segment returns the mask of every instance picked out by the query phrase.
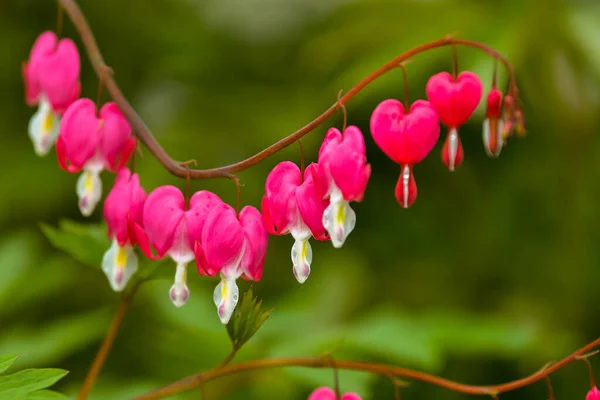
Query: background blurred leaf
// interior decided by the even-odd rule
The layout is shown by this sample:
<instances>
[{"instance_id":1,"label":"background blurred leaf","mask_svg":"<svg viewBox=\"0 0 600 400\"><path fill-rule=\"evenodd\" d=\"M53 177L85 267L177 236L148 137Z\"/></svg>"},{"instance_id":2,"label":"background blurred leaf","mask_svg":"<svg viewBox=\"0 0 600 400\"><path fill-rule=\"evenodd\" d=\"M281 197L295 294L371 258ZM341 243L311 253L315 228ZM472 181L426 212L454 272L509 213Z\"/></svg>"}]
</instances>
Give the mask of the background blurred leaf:
<instances>
[{"instance_id":1,"label":"background blurred leaf","mask_svg":"<svg viewBox=\"0 0 600 400\"><path fill-rule=\"evenodd\" d=\"M17 359L20 356L16 355L6 355L4 356L0 356L0 374L4 373Z\"/></svg>"},{"instance_id":2,"label":"background blurred leaf","mask_svg":"<svg viewBox=\"0 0 600 400\"><path fill-rule=\"evenodd\" d=\"M59 369L28 369L8 375L0 376L0 399L5 400L10 400L22 398L29 398L29 393L44 389L53 385L65 376L69 372Z\"/></svg>"}]
</instances>

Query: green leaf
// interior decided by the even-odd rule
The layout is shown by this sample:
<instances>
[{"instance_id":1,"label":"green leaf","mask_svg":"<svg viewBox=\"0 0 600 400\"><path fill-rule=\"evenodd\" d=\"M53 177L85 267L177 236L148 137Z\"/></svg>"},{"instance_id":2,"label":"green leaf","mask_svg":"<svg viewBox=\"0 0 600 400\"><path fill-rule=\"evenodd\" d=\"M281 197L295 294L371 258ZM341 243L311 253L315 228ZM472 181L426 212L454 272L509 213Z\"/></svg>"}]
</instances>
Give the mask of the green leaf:
<instances>
[{"instance_id":1,"label":"green leaf","mask_svg":"<svg viewBox=\"0 0 600 400\"><path fill-rule=\"evenodd\" d=\"M40 390L42 391L38 391L31 393L29 393L26 398L26 400L66 400L70 399L66 396L57 392L52 391L48 390Z\"/></svg>"},{"instance_id":2,"label":"green leaf","mask_svg":"<svg viewBox=\"0 0 600 400\"><path fill-rule=\"evenodd\" d=\"M0 374L4 372L16 361L19 356L20 355L7 355L5 356L0 356Z\"/></svg>"},{"instance_id":3,"label":"green leaf","mask_svg":"<svg viewBox=\"0 0 600 400\"><path fill-rule=\"evenodd\" d=\"M85 264L95 267L100 267L103 255L110 245L110 243L103 226L98 224L81 224L68 220L60 220L58 229L45 224L41 224L42 231L55 247L64 251Z\"/></svg>"},{"instance_id":4,"label":"green leaf","mask_svg":"<svg viewBox=\"0 0 600 400\"><path fill-rule=\"evenodd\" d=\"M233 315L227 327L227 330L233 344L234 349L240 349L261 327L271 314L272 309L261 311L262 300L261 302L253 294L252 286L244 295L242 302L235 310Z\"/></svg>"},{"instance_id":5,"label":"green leaf","mask_svg":"<svg viewBox=\"0 0 600 400\"><path fill-rule=\"evenodd\" d=\"M27 369L10 375L0 376L0 400L13 400L23 394L32 392L50 387L66 375L69 372L61 369Z\"/></svg>"}]
</instances>

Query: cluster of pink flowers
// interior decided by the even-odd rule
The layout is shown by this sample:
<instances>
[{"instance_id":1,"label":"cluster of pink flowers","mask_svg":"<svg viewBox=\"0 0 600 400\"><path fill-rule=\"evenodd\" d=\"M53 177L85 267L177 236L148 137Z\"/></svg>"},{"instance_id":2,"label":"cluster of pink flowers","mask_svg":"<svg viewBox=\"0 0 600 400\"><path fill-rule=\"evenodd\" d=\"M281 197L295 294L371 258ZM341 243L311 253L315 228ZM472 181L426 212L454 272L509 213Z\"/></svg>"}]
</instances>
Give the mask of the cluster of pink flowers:
<instances>
[{"instance_id":1,"label":"cluster of pink flowers","mask_svg":"<svg viewBox=\"0 0 600 400\"><path fill-rule=\"evenodd\" d=\"M267 177L260 211L249 205L238 212L210 191L199 191L188 198L174 186L160 186L147 195L140 183L138 175L124 167L137 144L130 125L115 103L106 103L101 108L90 99L80 98L80 64L78 51L70 39L59 39L51 32L44 32L37 39L23 68L27 103L40 105L28 127L37 154L46 154L55 142L59 167L71 173L82 172L76 185L80 211L86 216L90 216L103 196L99 172L106 170L116 173L115 182L104 204L104 215L112 244L103 257L102 267L114 291L122 291L138 268L135 244L150 260L169 256L176 264L175 280L168 294L177 307L186 303L190 293L187 283L187 265L194 261L201 276L221 276L213 297L221 322L228 323L239 299L238 278L257 281L261 279L269 235L290 235L294 238L291 253L294 277L303 284L310 274L312 261L311 237L321 241L330 241L335 248L341 248L356 225L356 214L349 203L362 201L371 173L371 167L367 162L364 136L357 126L349 126L341 132L334 127L328 130L321 146L316 163L312 163L303 171L294 162L286 161L277 164ZM443 72L432 77L427 84L427 100L417 100L409 107L394 99L382 101L372 113L370 127L374 142L402 168L394 193L401 207L410 207L418 195L412 168L429 154L439 139L441 122L449 128L442 152L442 160L451 171L461 165L464 155L457 129L469 119L481 100L482 86L478 76L468 71L456 76ZM494 86L487 97L487 117L484 123L483 135L486 151L495 158L503 146L503 132L512 129L512 122L522 127L522 114L510 94L505 97ZM311 399L326 399L330 389L320 389Z\"/></svg>"}]
</instances>

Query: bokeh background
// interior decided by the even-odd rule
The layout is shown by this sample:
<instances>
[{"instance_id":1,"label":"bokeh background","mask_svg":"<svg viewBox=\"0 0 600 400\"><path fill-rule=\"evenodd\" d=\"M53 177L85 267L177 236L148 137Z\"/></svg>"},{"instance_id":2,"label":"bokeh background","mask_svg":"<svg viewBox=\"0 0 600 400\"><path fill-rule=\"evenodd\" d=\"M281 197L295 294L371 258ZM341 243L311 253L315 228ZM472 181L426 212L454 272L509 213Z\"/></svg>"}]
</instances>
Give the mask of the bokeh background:
<instances>
[{"instance_id":1,"label":"bokeh background","mask_svg":"<svg viewBox=\"0 0 600 400\"><path fill-rule=\"evenodd\" d=\"M122 89L164 147L178 160L196 159L201 167L219 166L243 159L309 122L335 101L338 90L346 90L380 65L405 50L451 33L489 44L508 56L516 68L529 130L527 139L511 141L496 161L485 156L481 138L484 103L461 132L466 154L464 165L450 174L439 159L442 142L415 171L420 197L410 210L401 210L392 194L400 169L376 148L368 131L369 114L382 99L402 96L402 73L393 71L371 85L347 106L349 122L363 128L373 174L363 203L354 205L358 226L340 251L327 243L314 243L313 271L304 286L296 283L290 267L291 237L272 237L262 280L253 287L273 313L263 328L239 354L238 359L278 356L309 356L331 352L335 357L375 361L414 368L472 384L500 383L527 375L598 336L600 305L600 178L600 5L597 1L525 0L478 1L269 0L81 0L81 6ZM71 396L77 392L119 302L98 266L107 245L100 209L87 221L79 215L74 187L77 177L59 170L53 153L43 159L35 156L25 128L34 110L24 105L21 66L39 32L55 28L56 8L54 1L4 0L0 4L0 89L3 99L0 111L0 354L21 354L15 368L60 366L72 372L55 387ZM125 399L218 364L229 351L228 339L212 305L212 290L218 281L199 277L190 266L191 300L180 310L172 306L167 296L174 272L173 263L163 263L158 278L141 286L94 391L91 399ZM304 399L316 385L332 385L332 371L292 368L249 373L207 384L207 399ZM428 76L451 67L451 50L445 47L417 57L408 66L411 100L422 98ZM299 160L298 146L293 146L241 174L243 204L259 205L268 171L281 159ZM393 399L389 379L361 373L340 373L342 389L360 393L366 399ZM558 399L583 399L589 385L584 363L567 367L552 377ZM136 166L147 191L163 184L186 185L171 176L146 151ZM478 50L459 48L459 68L476 71L489 89L494 62ZM469 397L417 382L403 390L403 399L461 399ZM307 161L314 160L327 127L342 127L341 112L304 139ZM228 180L192 182L192 190L211 189L230 202L235 202L235 186ZM544 383L502 395L500 399L547 399ZM82 50L83 95L95 98L98 82ZM54 249L41 227L70 251ZM74 28L66 18L64 34L75 38ZM176 398L199 399L197 389ZM106 190L114 178L104 173Z\"/></svg>"}]
</instances>

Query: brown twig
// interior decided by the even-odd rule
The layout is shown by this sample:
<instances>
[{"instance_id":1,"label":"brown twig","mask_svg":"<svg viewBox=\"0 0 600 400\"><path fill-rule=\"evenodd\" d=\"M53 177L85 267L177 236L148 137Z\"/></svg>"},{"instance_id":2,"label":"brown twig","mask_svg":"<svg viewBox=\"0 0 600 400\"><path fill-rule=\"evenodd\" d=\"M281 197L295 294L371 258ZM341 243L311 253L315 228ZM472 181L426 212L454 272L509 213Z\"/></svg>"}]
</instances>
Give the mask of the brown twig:
<instances>
[{"instance_id":1,"label":"brown twig","mask_svg":"<svg viewBox=\"0 0 600 400\"><path fill-rule=\"evenodd\" d=\"M419 371L387 365L347 360L336 360L335 366L340 369L364 371L385 376L401 377L424 382L465 394L491 396L519 389L544 379L548 376L576 360L582 355L600 346L600 337L559 361L536 372L526 377L499 385L481 386L464 384ZM310 357L308 358L278 358L251 360L233 364L223 368L216 368L183 379L166 386L140 396L135 399L140 400L147 400L164 398L196 387L204 383L218 378L252 370L287 367L329 368L331 364L328 360L322 357L316 358Z\"/></svg>"},{"instance_id":2,"label":"brown twig","mask_svg":"<svg viewBox=\"0 0 600 400\"><path fill-rule=\"evenodd\" d=\"M116 338L122 322L128 309L129 305L139 286L143 282L137 281L128 292L121 295L121 299L117 310L110 325L109 329L100 347L84 381L83 385L77 397L77 400L85 400L91 391Z\"/></svg>"},{"instance_id":3,"label":"brown twig","mask_svg":"<svg viewBox=\"0 0 600 400\"><path fill-rule=\"evenodd\" d=\"M512 66L507 59L495 50L485 44L446 36L441 39L417 46L399 55L374 71L358 83L336 102L315 119L300 129L245 160L230 165L208 169L198 169L190 170L191 179L229 178L234 174L247 169L295 142L322 124L335 113L338 103L345 105L372 82L396 67L402 62L419 54L437 48L450 45L460 45L479 49L494 57L498 58L507 68L515 97L515 101L518 105L518 94L514 72ZM110 75L89 25L75 0L58 0L73 23L81 38L93 68L99 76L103 76L106 88L113 99L130 123L135 133L160 163L172 174L185 179L187 175L187 169L170 156L157 141L121 91L114 78Z\"/></svg>"}]
</instances>

